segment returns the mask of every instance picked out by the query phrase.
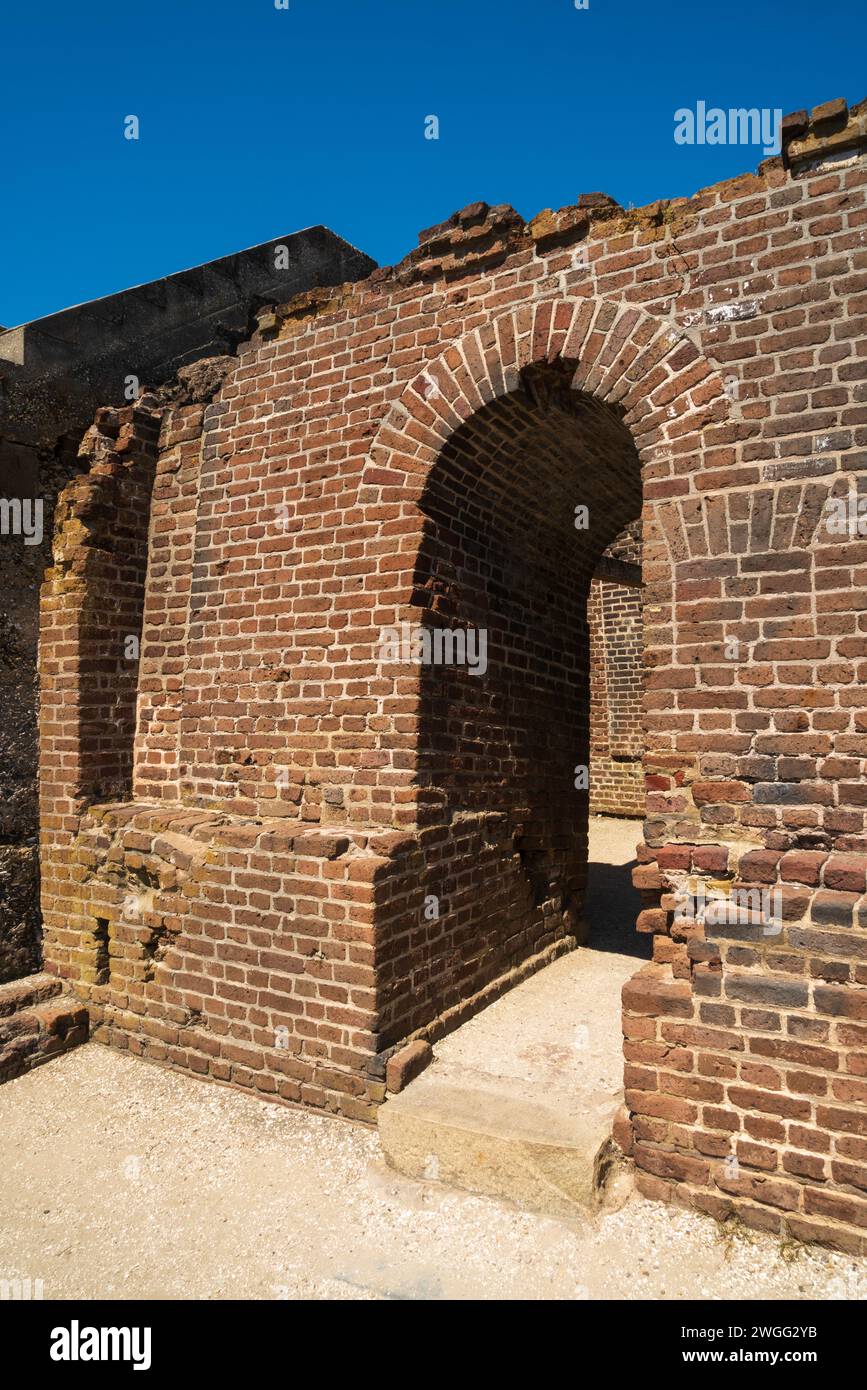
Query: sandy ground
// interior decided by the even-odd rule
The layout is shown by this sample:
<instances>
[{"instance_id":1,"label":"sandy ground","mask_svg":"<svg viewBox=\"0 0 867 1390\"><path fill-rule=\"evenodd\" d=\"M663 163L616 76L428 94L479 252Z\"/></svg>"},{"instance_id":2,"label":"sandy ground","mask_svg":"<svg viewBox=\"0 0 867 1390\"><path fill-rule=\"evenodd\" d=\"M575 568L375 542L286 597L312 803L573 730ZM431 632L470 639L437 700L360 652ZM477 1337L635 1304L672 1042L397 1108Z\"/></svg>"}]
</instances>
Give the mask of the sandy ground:
<instances>
[{"instance_id":1,"label":"sandy ground","mask_svg":"<svg viewBox=\"0 0 867 1390\"><path fill-rule=\"evenodd\" d=\"M402 1177L386 1167L375 1130L278 1106L90 1044L0 1088L0 1279L42 1279L45 1298L294 1299L867 1299L867 1263L751 1233L728 1235L710 1219L633 1197L621 1210L567 1223L523 1212L502 1203ZM636 826L602 822L593 828L595 960L564 959L550 998L567 991L571 968L595 994L596 1012L572 1020L588 1030L599 1074L613 1084L608 1038L620 980L638 967L644 946L622 932L631 907L624 865L636 840ZM534 1057L532 1031L510 1047L490 1033L491 1066L520 1066ZM575 1055L546 1059L567 1086ZM492 1024L484 1015L470 1025L482 1040ZM449 1043L456 1055L467 1043L458 1034ZM522 987L535 999L542 977Z\"/></svg>"},{"instance_id":2,"label":"sandy ground","mask_svg":"<svg viewBox=\"0 0 867 1390\"><path fill-rule=\"evenodd\" d=\"M555 961L502 996L452 1034L436 1042L434 1063L410 1086L408 1094L434 1125L455 1103L464 1115L459 1097L473 1096L481 1134L490 1123L498 1133L503 1121L503 1104L507 1105L512 1126L556 1145L562 1141L564 1123L574 1143L588 1155L588 1174L595 1154L610 1135L614 1117L623 1099L621 990L651 951L649 938L635 932L634 922L641 905L630 879L640 825L634 821L593 817L590 824L588 918L590 933L588 944ZM518 1198L511 1172L500 1193ZM400 1167L400 1141L392 1134L390 1152ZM444 1133L445 1152L451 1143ZM411 1161L406 1172L416 1171Z\"/></svg>"},{"instance_id":3,"label":"sandy ground","mask_svg":"<svg viewBox=\"0 0 867 1390\"><path fill-rule=\"evenodd\" d=\"M588 945L560 958L506 994L436 1045L436 1069L449 1076L484 1074L513 1083L515 1092L533 1100L542 1095L554 1096L559 1105L575 1104L591 1093L610 1096L615 1106L622 1094L623 1071L620 994L623 985L650 955L650 939L635 932L634 921L641 904L630 877L640 822L594 817L590 823L588 918L591 927Z\"/></svg>"},{"instance_id":4,"label":"sandy ground","mask_svg":"<svg viewBox=\"0 0 867 1390\"><path fill-rule=\"evenodd\" d=\"M0 1088L0 1278L42 1278L45 1298L302 1299L867 1298L867 1264L807 1247L788 1252L764 1235L725 1240L712 1220L634 1198L620 1211L573 1224L543 1218L488 1200L400 1177L385 1167L374 1130L267 1104L237 1092L172 1073L94 1043Z\"/></svg>"}]
</instances>

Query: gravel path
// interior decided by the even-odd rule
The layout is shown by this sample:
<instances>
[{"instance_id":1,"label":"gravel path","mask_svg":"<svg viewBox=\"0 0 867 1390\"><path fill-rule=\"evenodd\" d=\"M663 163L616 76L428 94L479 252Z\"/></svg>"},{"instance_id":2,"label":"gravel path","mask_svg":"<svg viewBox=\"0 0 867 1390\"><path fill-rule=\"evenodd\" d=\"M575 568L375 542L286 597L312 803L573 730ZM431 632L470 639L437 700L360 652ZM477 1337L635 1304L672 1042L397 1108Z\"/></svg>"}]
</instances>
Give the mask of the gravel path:
<instances>
[{"instance_id":1,"label":"gravel path","mask_svg":"<svg viewBox=\"0 0 867 1390\"><path fill-rule=\"evenodd\" d=\"M45 1298L582 1299L867 1298L867 1263L812 1249L782 1250L776 1241L757 1234L726 1241L712 1220L633 1197L625 1207L577 1226L535 1216L492 1201L399 1177L384 1166L375 1131L262 1102L244 1094L170 1072L92 1043L0 1088L0 1278L42 1278Z\"/></svg>"}]
</instances>

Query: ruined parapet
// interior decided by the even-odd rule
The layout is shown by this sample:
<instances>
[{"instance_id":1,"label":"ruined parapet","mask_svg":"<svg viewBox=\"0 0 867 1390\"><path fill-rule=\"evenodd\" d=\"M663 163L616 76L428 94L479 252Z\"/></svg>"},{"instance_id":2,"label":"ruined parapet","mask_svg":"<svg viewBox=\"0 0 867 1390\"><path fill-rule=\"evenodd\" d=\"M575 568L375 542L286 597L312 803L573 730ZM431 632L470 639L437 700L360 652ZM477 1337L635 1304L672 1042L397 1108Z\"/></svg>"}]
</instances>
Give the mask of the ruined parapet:
<instances>
[{"instance_id":1,"label":"ruined parapet","mask_svg":"<svg viewBox=\"0 0 867 1390\"><path fill-rule=\"evenodd\" d=\"M783 159L786 165L796 177L815 170L836 167L855 162L867 146L867 101L863 101L850 109L844 99L836 99L814 107L809 114L804 110L792 113L783 119L782 128Z\"/></svg>"}]
</instances>

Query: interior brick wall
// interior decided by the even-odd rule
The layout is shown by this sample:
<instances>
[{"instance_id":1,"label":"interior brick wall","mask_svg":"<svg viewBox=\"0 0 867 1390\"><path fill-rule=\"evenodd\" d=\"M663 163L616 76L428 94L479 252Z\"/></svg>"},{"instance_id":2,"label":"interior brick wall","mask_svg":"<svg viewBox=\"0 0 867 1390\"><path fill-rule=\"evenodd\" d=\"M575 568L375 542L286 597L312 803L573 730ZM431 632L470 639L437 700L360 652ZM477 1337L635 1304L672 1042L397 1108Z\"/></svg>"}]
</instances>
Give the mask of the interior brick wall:
<instances>
[{"instance_id":1,"label":"interior brick wall","mask_svg":"<svg viewBox=\"0 0 867 1390\"><path fill-rule=\"evenodd\" d=\"M590 628L590 814L606 814L622 817L644 817L645 795L643 765L643 601L640 583L641 548L639 523L633 523L606 550L604 559L616 562L605 572L616 574L618 561L622 570L632 567L638 572L607 579L594 574L588 602L588 620Z\"/></svg>"},{"instance_id":2,"label":"interior brick wall","mask_svg":"<svg viewBox=\"0 0 867 1390\"><path fill-rule=\"evenodd\" d=\"M512 209L474 205L427 232L401 265L267 310L207 399L142 406L160 430L147 559L132 792L128 794L129 684L112 648L142 602L140 531L87 525L90 492L128 476L114 446L70 496L59 558L45 583L43 821L46 962L92 1004L101 1035L159 1060L356 1116L374 1112L389 1051L409 1034L431 1036L578 937L589 797L568 779L590 750L588 597L592 575L616 535L640 514L642 538L646 822L637 883L646 899L638 927L654 935L654 958L624 990L627 1114L619 1129L646 1192L791 1234L863 1251L867 1218L865 895L865 536L829 533L826 501L864 489L867 261L864 151L867 110L835 104L786 123L784 153L750 174L683 199L626 212L599 194L525 224ZM490 626L490 679L382 661L382 628L444 622ZM781 889L784 927L741 917L731 895L742 883ZM732 904L727 930L675 911L677 894L703 892ZM132 874L141 881L131 926L119 916ZM590 506L586 535L573 526L577 503ZM137 447L143 481L151 434ZM98 595L104 628L89 625Z\"/></svg>"}]
</instances>

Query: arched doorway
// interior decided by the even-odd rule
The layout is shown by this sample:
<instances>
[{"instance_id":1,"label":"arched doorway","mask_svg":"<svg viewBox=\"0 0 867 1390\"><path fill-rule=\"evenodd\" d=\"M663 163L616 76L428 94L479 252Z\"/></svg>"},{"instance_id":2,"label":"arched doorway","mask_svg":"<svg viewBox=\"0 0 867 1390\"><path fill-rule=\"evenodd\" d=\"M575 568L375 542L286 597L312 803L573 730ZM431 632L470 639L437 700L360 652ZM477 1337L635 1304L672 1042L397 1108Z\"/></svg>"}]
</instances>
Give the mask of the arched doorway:
<instances>
[{"instance_id":1,"label":"arched doorway","mask_svg":"<svg viewBox=\"0 0 867 1390\"><path fill-rule=\"evenodd\" d=\"M652 500L689 491L705 423L726 413L720 383L712 377L690 342L635 308L590 301L522 310L452 347L415 381L379 434L366 475L390 505L402 554L389 564L388 597L398 601L408 663L394 680L393 712L402 716L407 742L393 768L405 817L413 816L413 832L395 854L391 883L381 882L376 927L380 1051L411 1035L439 1043L435 1063L423 1078L380 1112L380 1129L388 1158L401 1169L566 1212L594 1200L611 1147L622 1085L620 991L638 963L608 938L602 949L619 953L613 982L605 970L590 970L559 997L552 1036L514 1049L503 1034L520 1035L528 1022L513 1006L519 996L539 1005L538 985L594 952L570 952L587 940L588 826L592 782L590 598L594 576L622 577L616 542L632 526L653 576L652 662L672 663L672 569ZM579 1027L578 1007L596 993L604 1016ZM610 721L608 744L636 751L621 720ZM534 1058L548 1054L559 1065L558 1088L550 1066L533 1071ZM606 1055L575 1062L580 1049L596 1043ZM631 932L642 903L629 884Z\"/></svg>"},{"instance_id":2,"label":"arched doorway","mask_svg":"<svg viewBox=\"0 0 867 1390\"><path fill-rule=\"evenodd\" d=\"M405 983L414 1021L448 1012L530 960L583 941L590 783L590 645L587 608L593 574L608 545L641 510L640 463L621 409L570 387L577 363L561 359L525 368L515 389L480 408L448 439L429 475L419 504L425 523L414 575L413 603L418 625L432 634L421 662L416 773L425 898L440 905L417 966Z\"/></svg>"},{"instance_id":3,"label":"arched doorway","mask_svg":"<svg viewBox=\"0 0 867 1390\"><path fill-rule=\"evenodd\" d=\"M382 1056L408 1037L440 1037L517 980L582 939L586 860L590 748L588 596L594 571L625 527L641 522L644 570L650 578L654 623L643 639L647 664L670 663L673 624L671 551L660 525L660 502L690 491L707 424L728 418L731 407L721 383L684 333L638 308L589 298L517 308L447 347L409 384L378 430L362 478L361 496L388 550L370 581L379 737L376 819L399 829L374 890L377 1052ZM383 632L401 648L386 655Z\"/></svg>"}]
</instances>

